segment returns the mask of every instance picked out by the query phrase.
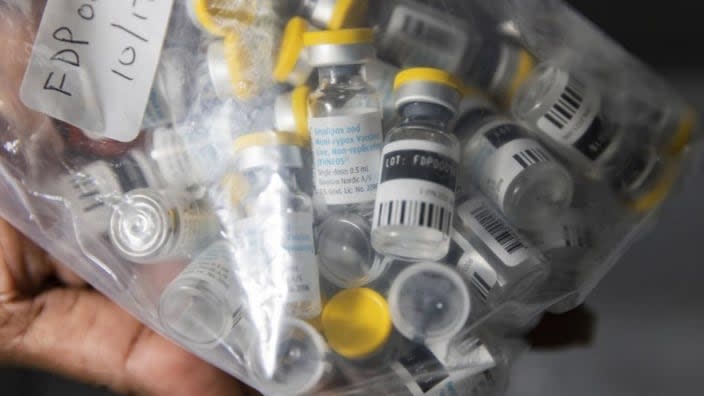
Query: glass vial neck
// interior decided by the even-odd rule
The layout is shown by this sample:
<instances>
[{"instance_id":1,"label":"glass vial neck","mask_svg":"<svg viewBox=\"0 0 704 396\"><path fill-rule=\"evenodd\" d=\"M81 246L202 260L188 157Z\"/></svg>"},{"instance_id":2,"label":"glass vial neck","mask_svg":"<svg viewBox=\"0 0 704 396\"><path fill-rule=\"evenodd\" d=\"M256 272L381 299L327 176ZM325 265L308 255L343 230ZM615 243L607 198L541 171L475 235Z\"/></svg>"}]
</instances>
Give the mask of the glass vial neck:
<instances>
[{"instance_id":1,"label":"glass vial neck","mask_svg":"<svg viewBox=\"0 0 704 396\"><path fill-rule=\"evenodd\" d=\"M364 81L363 72L364 64L357 64L355 65L341 65L320 67L318 70L319 82L320 86L335 85L347 85Z\"/></svg>"},{"instance_id":2,"label":"glass vial neck","mask_svg":"<svg viewBox=\"0 0 704 396\"><path fill-rule=\"evenodd\" d=\"M445 107L437 104L424 102L415 102L404 105L399 111L402 120L400 125L416 124L420 124L437 128L443 130L447 130L449 123L454 119L454 113Z\"/></svg>"}]
</instances>

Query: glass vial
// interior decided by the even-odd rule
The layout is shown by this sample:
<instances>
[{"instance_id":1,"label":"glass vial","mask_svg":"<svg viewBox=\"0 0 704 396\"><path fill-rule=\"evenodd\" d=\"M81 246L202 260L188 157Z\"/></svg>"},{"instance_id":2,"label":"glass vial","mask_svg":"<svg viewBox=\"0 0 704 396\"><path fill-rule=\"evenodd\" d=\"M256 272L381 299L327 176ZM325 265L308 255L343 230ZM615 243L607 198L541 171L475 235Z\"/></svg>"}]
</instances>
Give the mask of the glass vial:
<instances>
[{"instance_id":1,"label":"glass vial","mask_svg":"<svg viewBox=\"0 0 704 396\"><path fill-rule=\"evenodd\" d=\"M463 328L469 317L471 307L469 290L463 278L453 268L441 264L424 262L411 265L402 271L392 283L388 293L388 301L393 322L396 329L405 337L415 342L427 344L449 340Z\"/></svg>"},{"instance_id":2,"label":"glass vial","mask_svg":"<svg viewBox=\"0 0 704 396\"><path fill-rule=\"evenodd\" d=\"M374 209L372 235L372 244L380 254L411 260L438 260L446 255L449 247L450 233L455 202L455 192L459 151L458 139L447 132L449 124L455 115L461 98L460 85L450 74L437 69L418 68L405 70L396 77L396 106L402 119L387 135L382 153L381 176Z\"/></svg>"},{"instance_id":3,"label":"glass vial","mask_svg":"<svg viewBox=\"0 0 704 396\"><path fill-rule=\"evenodd\" d=\"M455 265L466 280L471 283L473 295L486 305L494 307L508 300L522 301L538 285L546 280L549 274L549 267L537 250L533 248L481 197L474 195L474 197L458 206L454 222L453 245L448 262Z\"/></svg>"},{"instance_id":4,"label":"glass vial","mask_svg":"<svg viewBox=\"0 0 704 396\"><path fill-rule=\"evenodd\" d=\"M574 190L574 183L570 174L550 153L545 147L518 124L507 118L499 116L497 112L488 113L485 106L478 104L476 109L469 108L457 123L455 132L462 140L462 157L461 184L474 183L502 212L513 224L523 229L539 228L561 216L571 203Z\"/></svg>"},{"instance_id":5,"label":"glass vial","mask_svg":"<svg viewBox=\"0 0 704 396\"><path fill-rule=\"evenodd\" d=\"M340 288L351 288L364 286L374 281L386 272L389 262L376 254L370 242L371 226L364 217L353 214L347 214L343 215L333 214L326 219L317 229L317 252L321 275L329 282Z\"/></svg>"},{"instance_id":6,"label":"glass vial","mask_svg":"<svg viewBox=\"0 0 704 396\"><path fill-rule=\"evenodd\" d=\"M206 347L213 346L228 335L233 327L240 321L242 313L241 306L243 297L234 274L234 255L230 243L226 241L218 241L207 248L194 259L179 276L172 281L162 294L158 310L160 321L165 328L176 337L196 346Z\"/></svg>"},{"instance_id":7,"label":"glass vial","mask_svg":"<svg viewBox=\"0 0 704 396\"><path fill-rule=\"evenodd\" d=\"M236 243L239 262L246 263L239 270L239 277L243 279L250 299L271 297L268 303L271 310L284 310L289 314L306 320L319 315L321 308L318 268L314 249L313 226L313 210L311 198L299 189L296 173L303 165L301 150L304 144L296 134L265 132L242 136L235 142L236 168L247 180L247 191L242 200L244 218L226 226L228 234L233 236ZM262 292L262 288L268 289L271 294Z\"/></svg>"},{"instance_id":8,"label":"glass vial","mask_svg":"<svg viewBox=\"0 0 704 396\"><path fill-rule=\"evenodd\" d=\"M265 394L274 396L305 395L313 393L326 385L333 374L333 368L329 358L329 352L326 342L313 326L301 320L292 318L284 318L271 339L263 340L263 347L252 347L250 351L250 370L252 376Z\"/></svg>"},{"instance_id":9,"label":"glass vial","mask_svg":"<svg viewBox=\"0 0 704 396\"><path fill-rule=\"evenodd\" d=\"M361 27L367 25L367 12L369 5L367 0L301 0L300 13L313 24L321 29L336 30Z\"/></svg>"},{"instance_id":10,"label":"glass vial","mask_svg":"<svg viewBox=\"0 0 704 396\"><path fill-rule=\"evenodd\" d=\"M115 206L110 221L110 238L114 247L121 256L130 261L143 264L152 264L174 259L183 259L192 256L216 239L221 227L213 211L206 202L194 199L191 194L178 191L147 189L138 189L126 194L121 203Z\"/></svg>"},{"instance_id":11,"label":"glass vial","mask_svg":"<svg viewBox=\"0 0 704 396\"><path fill-rule=\"evenodd\" d=\"M544 142L554 148L572 164L589 176L596 179L608 178L620 161L620 148L623 137L619 127L607 114L601 95L595 87L571 73L550 64L543 64L538 66L520 89L512 104L512 111L517 120L523 123L531 130L537 132Z\"/></svg>"},{"instance_id":12,"label":"glass vial","mask_svg":"<svg viewBox=\"0 0 704 396\"><path fill-rule=\"evenodd\" d=\"M379 175L379 163L382 141L382 114L377 93L364 79L364 64L374 57L373 32L369 29L352 29L348 30L312 32L305 33L304 42L313 65L319 69L319 86L311 95L309 104L310 112L309 127L315 163L315 187L317 194L332 211L353 211L357 213L371 213Z\"/></svg>"}]
</instances>

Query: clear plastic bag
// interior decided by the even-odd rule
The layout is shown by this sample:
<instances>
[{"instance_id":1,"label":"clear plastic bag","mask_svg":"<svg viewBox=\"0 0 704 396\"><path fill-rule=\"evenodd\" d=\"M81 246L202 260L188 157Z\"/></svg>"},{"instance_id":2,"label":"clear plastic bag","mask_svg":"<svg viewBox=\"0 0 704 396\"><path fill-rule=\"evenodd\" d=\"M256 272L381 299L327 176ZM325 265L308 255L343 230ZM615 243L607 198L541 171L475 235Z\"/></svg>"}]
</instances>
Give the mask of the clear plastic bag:
<instances>
[{"instance_id":1,"label":"clear plastic bag","mask_svg":"<svg viewBox=\"0 0 704 396\"><path fill-rule=\"evenodd\" d=\"M533 0L375 0L179 0L127 5L83 2L0 0L0 127L1 215L144 323L266 394L396 394L401 395L500 394L508 381L510 364L525 347L514 338L532 327L545 311L564 312L578 306L627 249L657 218L660 207L687 173L697 151L696 114L663 81L562 2Z\"/></svg>"}]
</instances>

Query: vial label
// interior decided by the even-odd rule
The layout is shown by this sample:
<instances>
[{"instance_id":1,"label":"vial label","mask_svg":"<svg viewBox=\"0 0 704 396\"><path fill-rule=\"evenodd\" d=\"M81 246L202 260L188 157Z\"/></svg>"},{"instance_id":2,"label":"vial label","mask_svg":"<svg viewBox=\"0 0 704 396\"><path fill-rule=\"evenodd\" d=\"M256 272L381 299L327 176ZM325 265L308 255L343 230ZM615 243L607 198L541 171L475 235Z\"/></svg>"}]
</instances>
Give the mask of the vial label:
<instances>
[{"instance_id":1,"label":"vial label","mask_svg":"<svg viewBox=\"0 0 704 396\"><path fill-rule=\"evenodd\" d=\"M85 167L78 172L71 173L66 179L66 187L73 189L69 196L72 197L70 204L75 206L84 214L90 214L94 212L101 212L95 216L107 218L111 209L106 205L106 197L112 194L121 194L123 191L118 178L109 163L102 161L97 161Z\"/></svg>"},{"instance_id":2,"label":"vial label","mask_svg":"<svg viewBox=\"0 0 704 396\"><path fill-rule=\"evenodd\" d=\"M189 265L186 268L179 277L181 280L187 278L202 281L209 285L210 290L219 296L226 296L230 299L234 299L239 297L234 292L236 289L236 282L233 269L234 264L232 248L228 242L222 241L214 244L209 247L202 253Z\"/></svg>"},{"instance_id":3,"label":"vial label","mask_svg":"<svg viewBox=\"0 0 704 396\"><path fill-rule=\"evenodd\" d=\"M539 119L537 124L539 129L560 143L572 146L590 160L595 160L605 151L611 140L610 132L605 127L599 115L601 100L597 91L592 89L577 79L571 76L566 71L559 71L556 76L556 89L559 94L556 101L547 113Z\"/></svg>"},{"instance_id":4,"label":"vial label","mask_svg":"<svg viewBox=\"0 0 704 396\"><path fill-rule=\"evenodd\" d=\"M478 183L482 191L493 200L500 209L504 210L504 201L507 193L512 184L525 170L534 165L545 162L554 162L553 157L535 140L528 137L518 125L500 120L488 124L477 132L480 140L478 148L472 155L472 159L473 179Z\"/></svg>"},{"instance_id":5,"label":"vial label","mask_svg":"<svg viewBox=\"0 0 704 396\"><path fill-rule=\"evenodd\" d=\"M514 267L519 265L530 257L530 251L512 227L499 217L493 210L488 207L482 199L475 199L462 204L458 209L458 216L468 228L472 230L501 261L505 265L509 267Z\"/></svg>"},{"instance_id":6,"label":"vial label","mask_svg":"<svg viewBox=\"0 0 704 396\"><path fill-rule=\"evenodd\" d=\"M315 163L315 184L317 192L327 205L342 205L362 203L374 201L379 177L379 160L383 143L382 130L382 116L380 111L373 111L353 115L311 118L309 122Z\"/></svg>"},{"instance_id":7,"label":"vial label","mask_svg":"<svg viewBox=\"0 0 704 396\"><path fill-rule=\"evenodd\" d=\"M427 66L436 66L452 72L459 71L466 50L469 44L469 26L463 21L450 15L439 12L430 7L417 4L412 7L400 4L394 8L386 30L382 35L382 46L386 55L405 67L422 65Z\"/></svg>"},{"instance_id":8,"label":"vial label","mask_svg":"<svg viewBox=\"0 0 704 396\"><path fill-rule=\"evenodd\" d=\"M123 142L133 141L139 134L159 60L174 0L130 2L113 1L97 2L71 1L68 5L66 0L49 0L44 9L41 23L37 32L33 50L21 89L21 97L24 104L33 109L86 130L98 133L102 136Z\"/></svg>"},{"instance_id":9,"label":"vial label","mask_svg":"<svg viewBox=\"0 0 704 396\"><path fill-rule=\"evenodd\" d=\"M314 251L313 226L313 213L293 213L269 217L252 217L239 221L234 225L237 232L235 237L237 253L237 261L242 264L242 280L262 288L262 294L270 295L277 307L286 305L293 315L308 318L317 315L320 309L320 294L317 262Z\"/></svg>"},{"instance_id":10,"label":"vial label","mask_svg":"<svg viewBox=\"0 0 704 396\"><path fill-rule=\"evenodd\" d=\"M476 250L471 245L460 233L454 232L452 237L454 242L465 252L458 260L456 266L457 270L463 275L465 279L469 279L473 287L479 294L483 301L487 301L491 292L497 284L498 280L498 276L496 272Z\"/></svg>"},{"instance_id":11,"label":"vial label","mask_svg":"<svg viewBox=\"0 0 704 396\"><path fill-rule=\"evenodd\" d=\"M152 138L152 150L150 154L156 165L163 180L169 185L181 186L188 183L192 166L190 159L186 154L185 149L185 145L181 137L174 130L166 128L154 130Z\"/></svg>"},{"instance_id":12,"label":"vial label","mask_svg":"<svg viewBox=\"0 0 704 396\"><path fill-rule=\"evenodd\" d=\"M443 145L422 140L402 140L387 144L384 148L382 159L382 173L374 213L374 228L393 226L424 227L449 235L454 211L457 164L451 149Z\"/></svg>"},{"instance_id":13,"label":"vial label","mask_svg":"<svg viewBox=\"0 0 704 396\"><path fill-rule=\"evenodd\" d=\"M196 252L206 244L216 238L220 230L217 218L213 212L200 201L195 201L177 210L179 222L178 226L179 238L172 253L175 256L186 256L191 255Z\"/></svg>"}]
</instances>

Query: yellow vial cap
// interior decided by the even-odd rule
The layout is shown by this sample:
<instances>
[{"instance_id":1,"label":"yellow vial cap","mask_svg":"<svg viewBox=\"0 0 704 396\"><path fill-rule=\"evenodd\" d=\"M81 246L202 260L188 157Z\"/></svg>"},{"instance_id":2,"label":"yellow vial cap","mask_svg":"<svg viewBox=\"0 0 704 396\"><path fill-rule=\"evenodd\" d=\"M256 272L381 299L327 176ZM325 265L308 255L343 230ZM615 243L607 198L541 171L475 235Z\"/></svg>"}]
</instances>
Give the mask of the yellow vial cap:
<instances>
[{"instance_id":1,"label":"yellow vial cap","mask_svg":"<svg viewBox=\"0 0 704 396\"><path fill-rule=\"evenodd\" d=\"M343 45L366 44L374 42L374 33L372 29L364 28L358 29L350 29L336 30L316 31L306 32L304 35L304 46L307 47L322 45Z\"/></svg>"},{"instance_id":2,"label":"yellow vial cap","mask_svg":"<svg viewBox=\"0 0 704 396\"><path fill-rule=\"evenodd\" d=\"M665 152L669 155L676 156L680 154L687 146L690 142L696 126L696 119L697 117L695 111L690 108L684 111L679 123L672 137L666 146Z\"/></svg>"},{"instance_id":3,"label":"yellow vial cap","mask_svg":"<svg viewBox=\"0 0 704 396\"><path fill-rule=\"evenodd\" d=\"M330 20L327 27L332 30L336 30L348 28L354 28L362 26L366 24L366 20L368 9L368 0L337 0Z\"/></svg>"},{"instance_id":4,"label":"yellow vial cap","mask_svg":"<svg viewBox=\"0 0 704 396\"><path fill-rule=\"evenodd\" d=\"M287 24L282 37L279 54L276 66L274 70L274 78L279 82L285 82L294 69L301 55L304 46L303 39L304 35L308 30L308 23L304 18L298 17L294 17Z\"/></svg>"},{"instance_id":5,"label":"yellow vial cap","mask_svg":"<svg viewBox=\"0 0 704 396\"><path fill-rule=\"evenodd\" d=\"M256 95L258 91L257 83L251 79L248 75L252 68L251 57L247 48L240 35L234 32L229 32L224 39L224 50L232 87L234 95L241 99L249 99Z\"/></svg>"},{"instance_id":6,"label":"yellow vial cap","mask_svg":"<svg viewBox=\"0 0 704 396\"><path fill-rule=\"evenodd\" d=\"M360 359L370 356L386 344L392 331L392 323L388 305L383 296L368 288L355 288L345 290L337 294L326 304L322 314L322 323L323 331L331 348L341 356L351 359Z\"/></svg>"},{"instance_id":7,"label":"yellow vial cap","mask_svg":"<svg viewBox=\"0 0 704 396\"><path fill-rule=\"evenodd\" d=\"M228 7L227 1L219 0L191 0L192 13L204 30L213 35L218 36L225 36L230 29L233 22L243 22L248 20L248 14Z\"/></svg>"},{"instance_id":8,"label":"yellow vial cap","mask_svg":"<svg viewBox=\"0 0 704 396\"><path fill-rule=\"evenodd\" d=\"M462 94L464 91L464 84L452 74L440 69L430 68L412 68L401 71L396 77L394 83L394 89L396 90L409 83L418 82L428 82L446 86L456 90Z\"/></svg>"},{"instance_id":9,"label":"yellow vial cap","mask_svg":"<svg viewBox=\"0 0 704 396\"><path fill-rule=\"evenodd\" d=\"M305 143L301 137L298 134L283 132L266 131L247 134L236 139L234 143L234 149L235 153L252 147L271 146L293 146L304 147Z\"/></svg>"},{"instance_id":10,"label":"yellow vial cap","mask_svg":"<svg viewBox=\"0 0 704 396\"><path fill-rule=\"evenodd\" d=\"M679 169L680 169L676 160L670 160L665 166L662 174L659 179L650 190L639 197L627 203L628 206L634 211L640 213L649 211L660 205L668 196L676 182L679 175Z\"/></svg>"},{"instance_id":11,"label":"yellow vial cap","mask_svg":"<svg viewBox=\"0 0 704 396\"><path fill-rule=\"evenodd\" d=\"M528 78L536 66L536 60L530 53L522 49L519 55L519 60L516 72L507 92L505 97L501 98L503 106L509 107L517 92Z\"/></svg>"}]
</instances>

